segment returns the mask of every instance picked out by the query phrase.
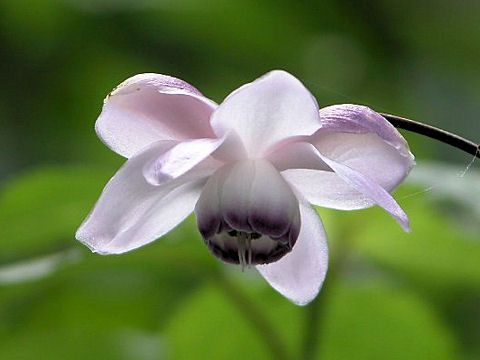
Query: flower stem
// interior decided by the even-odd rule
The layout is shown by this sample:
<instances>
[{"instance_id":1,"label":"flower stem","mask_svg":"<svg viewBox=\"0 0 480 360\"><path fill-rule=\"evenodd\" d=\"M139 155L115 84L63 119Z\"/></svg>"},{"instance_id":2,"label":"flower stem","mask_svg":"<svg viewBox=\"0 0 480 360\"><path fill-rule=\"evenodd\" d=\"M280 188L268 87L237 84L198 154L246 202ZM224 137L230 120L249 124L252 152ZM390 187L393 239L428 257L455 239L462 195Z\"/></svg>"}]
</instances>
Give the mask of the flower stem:
<instances>
[{"instance_id":1,"label":"flower stem","mask_svg":"<svg viewBox=\"0 0 480 360\"><path fill-rule=\"evenodd\" d=\"M344 229L338 238L335 251L335 256L331 259L329 269L323 286L321 292L306 308L303 338L300 351L300 359L305 360L312 360L318 358L317 353L319 344L322 337L322 326L331 301L331 289L338 280L344 268L350 253L350 247L351 237L348 230Z\"/></svg>"},{"instance_id":2,"label":"flower stem","mask_svg":"<svg viewBox=\"0 0 480 360\"><path fill-rule=\"evenodd\" d=\"M450 145L466 152L479 158L480 158L480 145L454 134L430 125L424 124L408 119L393 115L381 113L381 115L387 119L392 125L398 128L417 133L432 138Z\"/></svg>"},{"instance_id":3,"label":"flower stem","mask_svg":"<svg viewBox=\"0 0 480 360\"><path fill-rule=\"evenodd\" d=\"M288 353L279 335L276 330L264 315L263 313L242 291L224 276L220 272L216 272L215 276L225 293L231 301L241 312L245 317L257 331L270 351L273 359L284 360L289 360Z\"/></svg>"},{"instance_id":4,"label":"flower stem","mask_svg":"<svg viewBox=\"0 0 480 360\"><path fill-rule=\"evenodd\" d=\"M304 333L301 352L301 360L310 360L316 358L317 345L318 341L317 339L319 332L319 326L320 324L319 319L323 317L325 306L326 301L325 296L319 295L308 305L305 313L306 317L305 320ZM330 278L325 281L330 283ZM325 290L321 292L325 294Z\"/></svg>"}]
</instances>

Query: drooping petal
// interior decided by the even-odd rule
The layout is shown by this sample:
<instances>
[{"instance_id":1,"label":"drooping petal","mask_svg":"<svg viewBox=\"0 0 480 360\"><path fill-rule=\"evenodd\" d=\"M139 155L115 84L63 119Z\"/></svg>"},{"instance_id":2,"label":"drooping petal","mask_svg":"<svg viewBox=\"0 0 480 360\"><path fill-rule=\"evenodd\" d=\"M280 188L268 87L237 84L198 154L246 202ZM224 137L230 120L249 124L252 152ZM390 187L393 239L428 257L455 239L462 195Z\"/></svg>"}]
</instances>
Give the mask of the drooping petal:
<instances>
[{"instance_id":1,"label":"drooping petal","mask_svg":"<svg viewBox=\"0 0 480 360\"><path fill-rule=\"evenodd\" d=\"M315 155L332 170L328 171L326 170L304 169L289 169L282 171L282 176L299 192L311 203L315 205L343 210L355 210L369 207L376 204L382 207L394 217L404 230L409 231L409 222L408 217L391 195L379 184L374 180L368 176L348 166L325 156L317 150L314 146L310 145L310 156ZM304 153L308 147L302 147Z\"/></svg>"},{"instance_id":2,"label":"drooping petal","mask_svg":"<svg viewBox=\"0 0 480 360\"><path fill-rule=\"evenodd\" d=\"M277 169L288 182L293 186L312 204L324 207L342 210L351 210L362 209L374 205L375 202L355 189L348 183L342 180L320 157L317 149L310 143L300 140L308 140L308 137L286 142L274 152L269 154L267 158Z\"/></svg>"},{"instance_id":3,"label":"drooping petal","mask_svg":"<svg viewBox=\"0 0 480 360\"><path fill-rule=\"evenodd\" d=\"M142 172L145 165L151 162L176 145L176 141L160 141L153 144L147 149L128 160L106 186L93 210L77 231L76 238L89 247L92 251L104 254L122 253L146 244L168 232L192 212L195 204L201 192L203 171L199 170L195 175L186 174L162 186L154 186L147 181Z\"/></svg>"},{"instance_id":4,"label":"drooping petal","mask_svg":"<svg viewBox=\"0 0 480 360\"><path fill-rule=\"evenodd\" d=\"M273 71L251 83L244 85L228 96L213 114L211 124L218 137L222 136L229 131L234 130L241 138L250 157L260 156L272 145L288 137L298 135L310 135L320 127L318 111L318 106L314 98L298 79L284 71Z\"/></svg>"},{"instance_id":5,"label":"drooping petal","mask_svg":"<svg viewBox=\"0 0 480 360\"><path fill-rule=\"evenodd\" d=\"M323 128L311 137L311 142L324 156L343 164L371 178L389 192L393 191L406 177L414 164L414 159L405 140L397 130L385 119L379 114L365 106L351 105L346 104L327 107L320 110L320 116Z\"/></svg>"},{"instance_id":6,"label":"drooping petal","mask_svg":"<svg viewBox=\"0 0 480 360\"><path fill-rule=\"evenodd\" d=\"M257 266L257 269L273 288L298 305L305 305L316 297L324 281L328 266L328 249L325 232L321 221L314 209L304 200L300 198L300 205L301 227L299 236L296 243L291 252L276 262L266 265Z\"/></svg>"},{"instance_id":7,"label":"drooping petal","mask_svg":"<svg viewBox=\"0 0 480 360\"><path fill-rule=\"evenodd\" d=\"M98 135L106 145L119 154L129 158L153 142L160 140L178 140L215 137L209 123L210 116L216 107L215 103L205 97L196 89L184 81L168 76L157 74L139 74L126 80L110 93L105 100L102 111L96 123L96 130Z\"/></svg>"},{"instance_id":8,"label":"drooping petal","mask_svg":"<svg viewBox=\"0 0 480 360\"><path fill-rule=\"evenodd\" d=\"M402 228L406 231L410 231L408 217L403 210L388 192L376 182L367 176L347 166L323 156L320 154L321 158L331 167L340 178L351 185L352 187L372 200L378 205L385 209L391 216L395 218Z\"/></svg>"},{"instance_id":9,"label":"drooping petal","mask_svg":"<svg viewBox=\"0 0 480 360\"><path fill-rule=\"evenodd\" d=\"M367 208L376 204L382 207L394 217L404 230L410 231L408 218L404 211L387 191L375 181L368 176L347 166L333 160L327 158L318 153L322 160L330 166L335 172L331 172L322 170L302 169L289 169L281 172L285 179L312 204L319 206L343 210L354 210Z\"/></svg>"},{"instance_id":10,"label":"drooping petal","mask_svg":"<svg viewBox=\"0 0 480 360\"><path fill-rule=\"evenodd\" d=\"M135 224L123 230L112 239L104 239L102 244L93 249L96 252L103 254L120 254L137 248L145 245L155 240L164 235L178 225L193 212L196 203L200 195L204 182L200 181L194 181L180 186L162 197L157 198L143 213L142 218L138 220Z\"/></svg>"},{"instance_id":11,"label":"drooping petal","mask_svg":"<svg viewBox=\"0 0 480 360\"><path fill-rule=\"evenodd\" d=\"M322 128L310 137L300 137L288 139L274 152L268 155L278 170L283 170L282 175L306 197L312 204L344 210L360 209L374 205L376 201L368 196L365 191L361 191L350 182L343 180L331 167L326 159L347 167L351 173L357 174L380 186L388 192L392 192L406 177L414 164L414 159L405 141L395 128L376 112L363 106L347 105L339 105L320 109Z\"/></svg>"},{"instance_id":12,"label":"drooping petal","mask_svg":"<svg viewBox=\"0 0 480 360\"><path fill-rule=\"evenodd\" d=\"M375 205L375 201L357 190L349 183L341 179L335 172L325 171L321 171L310 169L289 169L281 172L285 179L294 187L312 204L323 207L341 210L357 210L367 208Z\"/></svg>"}]
</instances>

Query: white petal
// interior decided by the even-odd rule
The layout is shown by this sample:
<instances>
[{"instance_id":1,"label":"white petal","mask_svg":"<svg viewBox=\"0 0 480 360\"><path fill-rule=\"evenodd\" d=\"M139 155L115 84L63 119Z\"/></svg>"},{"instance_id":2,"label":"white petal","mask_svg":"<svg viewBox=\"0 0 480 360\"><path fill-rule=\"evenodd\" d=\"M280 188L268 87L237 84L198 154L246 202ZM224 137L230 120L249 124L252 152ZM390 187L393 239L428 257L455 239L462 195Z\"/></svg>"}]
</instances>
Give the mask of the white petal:
<instances>
[{"instance_id":1,"label":"white petal","mask_svg":"<svg viewBox=\"0 0 480 360\"><path fill-rule=\"evenodd\" d=\"M363 194L356 190L348 183L342 180L320 157L317 150L312 144L301 141L294 141L285 144L274 152L269 154L268 158L276 168L280 171L283 177L295 188L311 203L319 206L343 210L349 210L362 209L373 205L376 203Z\"/></svg>"},{"instance_id":2,"label":"white petal","mask_svg":"<svg viewBox=\"0 0 480 360\"><path fill-rule=\"evenodd\" d=\"M343 180L334 172L313 170L311 169L289 169L282 172L283 177L312 204L323 207L341 210L354 210L363 209L375 205L375 202Z\"/></svg>"},{"instance_id":3,"label":"white petal","mask_svg":"<svg viewBox=\"0 0 480 360\"><path fill-rule=\"evenodd\" d=\"M314 209L301 198L300 203L301 227L299 237L291 253L288 254L278 261L271 264L258 266L257 269L273 288L298 305L305 305L316 297L324 281L328 266L328 249L326 239L326 235L321 221Z\"/></svg>"},{"instance_id":4,"label":"white petal","mask_svg":"<svg viewBox=\"0 0 480 360\"><path fill-rule=\"evenodd\" d=\"M218 137L222 136L229 131L234 130L241 138L250 157L261 156L272 145L290 136L303 135L309 135L316 131L320 126L318 110L318 106L314 98L298 79L284 71L273 71L249 84L243 86L229 95L213 114L211 124Z\"/></svg>"},{"instance_id":5,"label":"white petal","mask_svg":"<svg viewBox=\"0 0 480 360\"><path fill-rule=\"evenodd\" d=\"M92 249L92 251L104 254L121 253L151 242L171 229L192 211L195 203L201 192L201 186L194 183L185 185L185 181L199 180L196 176L184 176L163 186L156 186L149 184L141 172L145 166L177 143L173 141L161 141L151 145L148 149L131 158L125 164L109 182L106 186L93 210L77 231L76 238Z\"/></svg>"},{"instance_id":6,"label":"white petal","mask_svg":"<svg viewBox=\"0 0 480 360\"><path fill-rule=\"evenodd\" d=\"M406 157L402 155L393 147L381 139L378 135L371 133L364 134L342 133L327 133L316 137L313 143L321 154L335 161L351 168L369 177L389 192L392 192L406 177L414 164L413 157Z\"/></svg>"},{"instance_id":7,"label":"white petal","mask_svg":"<svg viewBox=\"0 0 480 360\"><path fill-rule=\"evenodd\" d=\"M164 235L179 224L192 213L200 195L204 182L198 181L196 182L190 182L179 187L162 197L156 199L143 213L142 218L138 220L135 224L120 232L112 239L107 238L103 240L101 246L97 246L93 250L102 254L120 254L137 248L145 245L155 240Z\"/></svg>"},{"instance_id":8,"label":"white petal","mask_svg":"<svg viewBox=\"0 0 480 360\"><path fill-rule=\"evenodd\" d=\"M386 190L374 180L368 176L348 166L327 157L322 154L314 147L310 146L311 155L315 154L335 172L322 170L302 169L289 169L282 172L283 177L312 204L320 206L343 210L353 210L366 208L376 204L382 207L393 216L406 231L409 231L409 221L407 216L398 204Z\"/></svg>"},{"instance_id":9,"label":"white petal","mask_svg":"<svg viewBox=\"0 0 480 360\"><path fill-rule=\"evenodd\" d=\"M295 139L284 143L279 146L272 152L268 154L266 158L279 172L287 169L310 169L323 170L331 172L334 171L318 156L317 151L313 145L307 142Z\"/></svg>"},{"instance_id":10,"label":"white petal","mask_svg":"<svg viewBox=\"0 0 480 360\"><path fill-rule=\"evenodd\" d=\"M184 174L203 161L208 157L225 142L225 138L215 139L206 138L208 139L199 139L183 141L179 143L149 164L144 169L144 174L148 181L154 185L159 185L172 180ZM210 166L203 168L207 173L220 166L221 162L214 159L210 159Z\"/></svg>"},{"instance_id":11,"label":"white petal","mask_svg":"<svg viewBox=\"0 0 480 360\"><path fill-rule=\"evenodd\" d=\"M146 147L153 142L160 140L182 140L187 139L215 137L209 123L210 116L216 107L215 103L205 97L196 89L184 81L168 76L157 74L140 74L128 79L117 87L105 100L102 112L96 122L96 130L98 135L106 145L119 154L126 157L130 157Z\"/></svg>"}]
</instances>

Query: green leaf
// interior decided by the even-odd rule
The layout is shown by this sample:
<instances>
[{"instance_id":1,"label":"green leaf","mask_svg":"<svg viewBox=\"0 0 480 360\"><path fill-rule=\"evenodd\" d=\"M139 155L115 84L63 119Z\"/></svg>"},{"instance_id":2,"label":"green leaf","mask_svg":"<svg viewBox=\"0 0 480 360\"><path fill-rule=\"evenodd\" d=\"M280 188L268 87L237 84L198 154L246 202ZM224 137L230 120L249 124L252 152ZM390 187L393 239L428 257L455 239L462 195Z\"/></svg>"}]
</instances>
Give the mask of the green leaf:
<instances>
[{"instance_id":1,"label":"green leaf","mask_svg":"<svg viewBox=\"0 0 480 360\"><path fill-rule=\"evenodd\" d=\"M2 251L0 257L0 263L9 260L32 256L76 244L74 237L76 229L81 223L95 203L103 187L112 175L112 171L107 171L100 169L76 168L52 168L39 169L14 179L3 187L0 199L0 235Z\"/></svg>"},{"instance_id":2,"label":"green leaf","mask_svg":"<svg viewBox=\"0 0 480 360\"><path fill-rule=\"evenodd\" d=\"M412 294L402 290L393 288L378 283L366 286L349 284L344 284L326 289L331 293L323 295L330 297L321 329L318 338L320 342L318 358L326 360L332 359L388 359L392 360L417 359L421 360L428 359L454 359L456 345L452 335L428 303Z\"/></svg>"},{"instance_id":3,"label":"green leaf","mask_svg":"<svg viewBox=\"0 0 480 360\"><path fill-rule=\"evenodd\" d=\"M184 251L186 245L171 243L164 246L153 246L121 256L102 256L90 253L83 261L66 268L41 281L19 283L14 286L0 287L0 359L43 359L47 360L74 359L158 359L164 352L163 342L159 332L165 325L183 298L202 285L210 270L200 262L194 253Z\"/></svg>"},{"instance_id":4,"label":"green leaf","mask_svg":"<svg viewBox=\"0 0 480 360\"><path fill-rule=\"evenodd\" d=\"M452 335L429 304L408 291L392 288L381 283L376 283L366 286L356 284L342 283L324 289L316 306L321 306L318 331L316 335L318 359L445 359L453 359L455 343ZM231 300L231 295L217 283L212 283L196 292L180 306L165 331L165 336L171 359L275 359L258 330ZM305 322L311 314L308 307L297 307L266 286L260 287L253 281L235 284L241 287L275 329L279 340L284 343L287 357L293 359L299 358Z\"/></svg>"},{"instance_id":5,"label":"green leaf","mask_svg":"<svg viewBox=\"0 0 480 360\"><path fill-rule=\"evenodd\" d=\"M178 360L209 359L237 359L246 358L254 360L267 359L274 359L272 354L264 343L261 335L229 297L217 284L213 283L196 292L191 298L184 300L176 315L172 317L170 325L166 329L165 334L167 345L170 350L170 358ZM289 308L294 307L281 298L269 303L272 297L267 295L267 299L263 295L254 305L259 305L262 300L266 300L265 304L270 308L264 315L271 319L276 314L280 315L284 311L289 319ZM284 324L285 328L294 326L294 321Z\"/></svg>"}]
</instances>

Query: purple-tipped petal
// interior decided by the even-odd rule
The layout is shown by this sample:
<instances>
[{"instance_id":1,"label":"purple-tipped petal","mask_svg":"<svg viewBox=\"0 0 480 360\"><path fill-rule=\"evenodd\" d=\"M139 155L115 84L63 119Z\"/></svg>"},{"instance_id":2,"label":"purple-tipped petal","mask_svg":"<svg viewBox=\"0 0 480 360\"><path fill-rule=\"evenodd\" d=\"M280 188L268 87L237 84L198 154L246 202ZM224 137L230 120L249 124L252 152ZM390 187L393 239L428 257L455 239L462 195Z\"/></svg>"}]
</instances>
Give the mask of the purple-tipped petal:
<instances>
[{"instance_id":1,"label":"purple-tipped petal","mask_svg":"<svg viewBox=\"0 0 480 360\"><path fill-rule=\"evenodd\" d=\"M319 111L323 127L311 137L311 142L321 154L333 160L349 167L369 177L389 192L393 191L407 176L414 164L414 157L411 153L405 140L399 132L385 119L379 114L365 106L351 105L337 105L324 108Z\"/></svg>"},{"instance_id":2,"label":"purple-tipped petal","mask_svg":"<svg viewBox=\"0 0 480 360\"><path fill-rule=\"evenodd\" d=\"M183 176L163 186L155 186L147 182L142 172L143 167L176 145L176 141L160 141L152 144L149 148L128 160L106 186L95 207L77 231L76 238L89 247L92 251L104 254L116 254L125 252L149 243L169 231L191 213L200 194L204 182L202 169L195 173L196 169L190 171L187 176Z\"/></svg>"},{"instance_id":3,"label":"purple-tipped petal","mask_svg":"<svg viewBox=\"0 0 480 360\"><path fill-rule=\"evenodd\" d=\"M319 112L322 125L322 132L333 132L361 134L370 133L377 134L383 140L395 148L402 155L413 160L413 155L411 154L407 143L395 127L388 122L383 116L366 106L350 104L343 104L339 105L335 105L322 108Z\"/></svg>"},{"instance_id":4,"label":"purple-tipped petal","mask_svg":"<svg viewBox=\"0 0 480 360\"><path fill-rule=\"evenodd\" d=\"M263 155L270 146L288 137L298 135L312 135L320 126L317 103L311 94L298 79L286 72L277 70L269 73L251 83L244 85L228 96L212 115L212 128L219 137L232 130L236 132L242 140L249 156L254 157Z\"/></svg>"},{"instance_id":5,"label":"purple-tipped petal","mask_svg":"<svg viewBox=\"0 0 480 360\"><path fill-rule=\"evenodd\" d=\"M414 164L414 159L405 141L395 128L376 112L364 106L348 105L339 105L320 109L322 128L309 137L287 139L284 145L269 155L280 170L284 170L281 174L312 203L316 205L345 210L362 209L373 205L379 201L366 192L345 179L340 173L343 169L358 178L367 179L372 184L378 185L388 193L393 191L406 177ZM404 216L397 212L402 223L406 227ZM331 164L335 164L336 168L332 168Z\"/></svg>"},{"instance_id":6,"label":"purple-tipped petal","mask_svg":"<svg viewBox=\"0 0 480 360\"><path fill-rule=\"evenodd\" d=\"M102 111L96 123L96 131L101 140L114 151L125 157L130 157L154 142L160 140L182 140L187 139L215 137L211 128L209 120L212 113L217 105L205 97L196 89L184 81L168 76L157 74L140 74L127 79L110 93L105 100Z\"/></svg>"},{"instance_id":7,"label":"purple-tipped petal","mask_svg":"<svg viewBox=\"0 0 480 360\"><path fill-rule=\"evenodd\" d=\"M325 278L328 266L328 249L325 232L321 221L314 209L305 200L299 200L300 205L301 227L299 236L296 243L291 252L276 262L266 265L261 265L256 267L261 274L270 284L273 288L296 304L301 305L305 305L316 297L322 285Z\"/></svg>"}]
</instances>

